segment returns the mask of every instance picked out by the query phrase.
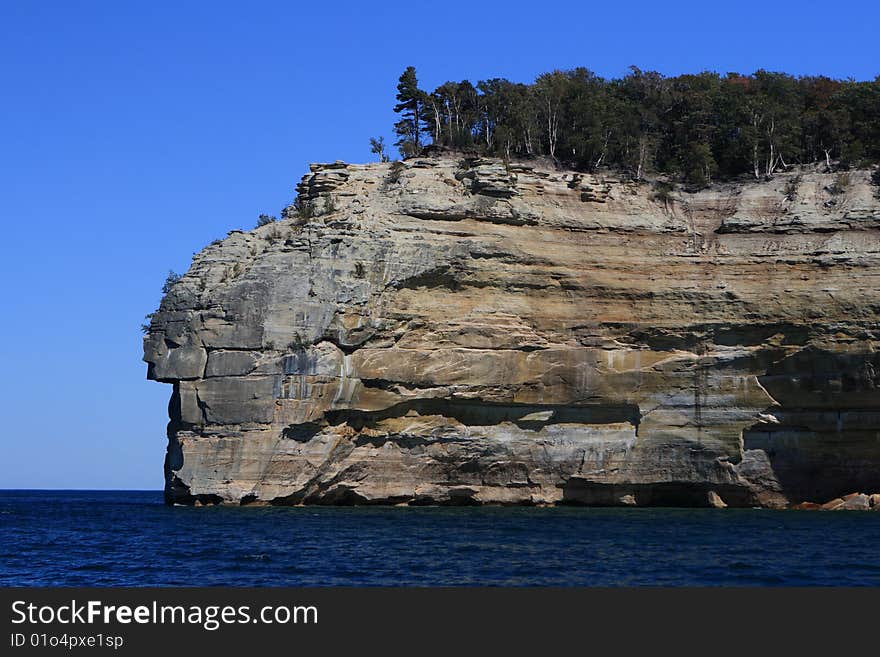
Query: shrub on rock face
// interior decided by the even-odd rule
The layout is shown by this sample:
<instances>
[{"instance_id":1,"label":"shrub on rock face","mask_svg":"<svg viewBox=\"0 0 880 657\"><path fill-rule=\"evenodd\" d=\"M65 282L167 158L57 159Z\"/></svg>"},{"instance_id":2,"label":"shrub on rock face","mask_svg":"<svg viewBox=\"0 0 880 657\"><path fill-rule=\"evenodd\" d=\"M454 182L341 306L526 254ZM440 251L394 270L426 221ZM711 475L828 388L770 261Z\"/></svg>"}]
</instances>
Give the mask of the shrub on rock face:
<instances>
[{"instance_id":1,"label":"shrub on rock face","mask_svg":"<svg viewBox=\"0 0 880 657\"><path fill-rule=\"evenodd\" d=\"M875 168L871 176L871 181L873 185L880 187L880 168ZM880 189L878 189L876 193L877 196L880 197Z\"/></svg>"},{"instance_id":2,"label":"shrub on rock face","mask_svg":"<svg viewBox=\"0 0 880 657\"><path fill-rule=\"evenodd\" d=\"M182 275L178 274L172 270L169 270L168 274L164 283L162 289L163 294L168 294L172 288L182 277Z\"/></svg>"},{"instance_id":3,"label":"shrub on rock face","mask_svg":"<svg viewBox=\"0 0 880 657\"><path fill-rule=\"evenodd\" d=\"M300 218L306 219L311 218L314 214L314 207L310 201L299 195L294 202L293 207Z\"/></svg>"},{"instance_id":4,"label":"shrub on rock face","mask_svg":"<svg viewBox=\"0 0 880 657\"><path fill-rule=\"evenodd\" d=\"M850 183L850 177L848 173L839 173L834 182L829 186L828 191L834 195L839 195L844 193Z\"/></svg>"},{"instance_id":5,"label":"shrub on rock face","mask_svg":"<svg viewBox=\"0 0 880 657\"><path fill-rule=\"evenodd\" d=\"M152 320L155 313L150 313L144 316L144 323L141 324L141 329L142 333L146 334L150 332Z\"/></svg>"},{"instance_id":6,"label":"shrub on rock face","mask_svg":"<svg viewBox=\"0 0 880 657\"><path fill-rule=\"evenodd\" d=\"M784 196L789 201L794 201L797 196L798 188L802 179L802 175L797 175L786 182L784 189Z\"/></svg>"},{"instance_id":7,"label":"shrub on rock face","mask_svg":"<svg viewBox=\"0 0 880 657\"><path fill-rule=\"evenodd\" d=\"M257 228L273 223L277 221L277 217L264 214L260 214L256 226Z\"/></svg>"},{"instance_id":8,"label":"shrub on rock face","mask_svg":"<svg viewBox=\"0 0 880 657\"><path fill-rule=\"evenodd\" d=\"M673 200L673 193L675 189L675 185L672 183L664 181L657 181L654 185L654 192L652 195L652 199L661 203L666 204Z\"/></svg>"},{"instance_id":9,"label":"shrub on rock face","mask_svg":"<svg viewBox=\"0 0 880 657\"><path fill-rule=\"evenodd\" d=\"M396 184L400 179L401 175L405 168L405 166L402 162L398 161L392 162L388 173L385 179L386 183L391 184Z\"/></svg>"}]
</instances>

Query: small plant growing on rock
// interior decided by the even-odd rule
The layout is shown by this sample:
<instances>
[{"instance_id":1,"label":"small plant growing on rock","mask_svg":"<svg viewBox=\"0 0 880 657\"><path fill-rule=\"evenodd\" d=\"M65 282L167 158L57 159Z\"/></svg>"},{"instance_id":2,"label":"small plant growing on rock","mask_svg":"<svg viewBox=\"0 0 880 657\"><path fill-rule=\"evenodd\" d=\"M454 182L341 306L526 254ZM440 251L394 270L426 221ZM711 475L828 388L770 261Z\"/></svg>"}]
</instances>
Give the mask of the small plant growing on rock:
<instances>
[{"instance_id":1,"label":"small plant growing on rock","mask_svg":"<svg viewBox=\"0 0 880 657\"><path fill-rule=\"evenodd\" d=\"M366 270L362 262L357 262L355 265L355 269L354 271L355 277L360 278L364 278Z\"/></svg>"},{"instance_id":2,"label":"small plant growing on rock","mask_svg":"<svg viewBox=\"0 0 880 657\"><path fill-rule=\"evenodd\" d=\"M385 178L385 182L388 184L394 184L398 183L402 174L406 167L401 161L396 160L390 164L389 172Z\"/></svg>"},{"instance_id":3,"label":"small plant growing on rock","mask_svg":"<svg viewBox=\"0 0 880 657\"><path fill-rule=\"evenodd\" d=\"M301 196L298 196L293 205L299 217L306 219L310 218L314 216L314 208L311 202Z\"/></svg>"},{"instance_id":4,"label":"small plant growing on rock","mask_svg":"<svg viewBox=\"0 0 880 657\"><path fill-rule=\"evenodd\" d=\"M672 195L675 189L675 184L667 181L656 181L654 184L654 192L651 198L656 201L668 205L673 199Z\"/></svg>"},{"instance_id":5,"label":"small plant growing on rock","mask_svg":"<svg viewBox=\"0 0 880 657\"><path fill-rule=\"evenodd\" d=\"M152 320L156 313L154 312L145 315L144 319L144 323L141 324L141 330L144 335L150 332Z\"/></svg>"},{"instance_id":6,"label":"small plant growing on rock","mask_svg":"<svg viewBox=\"0 0 880 657\"><path fill-rule=\"evenodd\" d=\"M170 269L164 283L162 289L163 294L168 294L176 283L181 280L183 276L177 273Z\"/></svg>"},{"instance_id":7,"label":"small plant growing on rock","mask_svg":"<svg viewBox=\"0 0 880 657\"><path fill-rule=\"evenodd\" d=\"M797 191L801 181L802 177L798 174L786 182L783 191L785 197L789 202L793 202L797 196Z\"/></svg>"},{"instance_id":8,"label":"small plant growing on rock","mask_svg":"<svg viewBox=\"0 0 880 657\"><path fill-rule=\"evenodd\" d=\"M264 214L260 214L256 226L257 228L262 227L271 223L277 222L277 217Z\"/></svg>"},{"instance_id":9,"label":"small plant growing on rock","mask_svg":"<svg viewBox=\"0 0 880 657\"><path fill-rule=\"evenodd\" d=\"M833 195L839 195L844 193L850 184L850 177L849 173L841 173L836 176L835 181L826 189Z\"/></svg>"},{"instance_id":10,"label":"small plant growing on rock","mask_svg":"<svg viewBox=\"0 0 880 657\"><path fill-rule=\"evenodd\" d=\"M303 339L299 333L295 332L291 341L288 345L288 348L293 351L301 351L305 349L306 345Z\"/></svg>"},{"instance_id":11,"label":"small plant growing on rock","mask_svg":"<svg viewBox=\"0 0 880 657\"><path fill-rule=\"evenodd\" d=\"M279 241L282 237L282 233L278 228L274 228L266 234L266 239L273 243Z\"/></svg>"}]
</instances>

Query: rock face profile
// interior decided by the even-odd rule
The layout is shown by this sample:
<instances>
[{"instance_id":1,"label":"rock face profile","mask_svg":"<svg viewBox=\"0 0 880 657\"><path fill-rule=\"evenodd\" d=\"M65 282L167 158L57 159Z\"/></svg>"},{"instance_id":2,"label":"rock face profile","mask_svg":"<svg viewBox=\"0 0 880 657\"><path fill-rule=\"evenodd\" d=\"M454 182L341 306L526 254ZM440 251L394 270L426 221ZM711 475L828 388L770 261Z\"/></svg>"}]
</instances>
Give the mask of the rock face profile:
<instances>
[{"instance_id":1,"label":"rock face profile","mask_svg":"<svg viewBox=\"0 0 880 657\"><path fill-rule=\"evenodd\" d=\"M544 504L781 507L880 489L880 208L870 171L785 173L764 181L720 184L693 194L643 182L557 170L550 166L442 154L398 163L313 165L298 187L301 211L249 232L236 231L197 254L188 273L167 293L144 341L149 378L173 384L165 470L167 501L188 504Z\"/></svg>"}]
</instances>

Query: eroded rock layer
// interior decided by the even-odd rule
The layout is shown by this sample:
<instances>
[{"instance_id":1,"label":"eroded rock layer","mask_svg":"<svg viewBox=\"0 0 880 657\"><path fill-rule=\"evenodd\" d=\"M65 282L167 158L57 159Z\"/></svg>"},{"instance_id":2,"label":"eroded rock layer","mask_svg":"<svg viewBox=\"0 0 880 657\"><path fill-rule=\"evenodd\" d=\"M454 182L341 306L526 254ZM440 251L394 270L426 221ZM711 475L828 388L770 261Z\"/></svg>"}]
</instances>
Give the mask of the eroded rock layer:
<instances>
[{"instance_id":1,"label":"eroded rock layer","mask_svg":"<svg viewBox=\"0 0 880 657\"><path fill-rule=\"evenodd\" d=\"M391 164L314 166L298 187L306 212L249 232L236 231L197 255L190 270L164 299L144 344L150 378L173 384L166 469L168 501L293 504L324 503L675 505L782 506L880 487L880 266L880 205L869 172L784 174L763 182L723 185L696 193L657 191L653 185L555 170L538 165L444 156Z\"/></svg>"}]
</instances>

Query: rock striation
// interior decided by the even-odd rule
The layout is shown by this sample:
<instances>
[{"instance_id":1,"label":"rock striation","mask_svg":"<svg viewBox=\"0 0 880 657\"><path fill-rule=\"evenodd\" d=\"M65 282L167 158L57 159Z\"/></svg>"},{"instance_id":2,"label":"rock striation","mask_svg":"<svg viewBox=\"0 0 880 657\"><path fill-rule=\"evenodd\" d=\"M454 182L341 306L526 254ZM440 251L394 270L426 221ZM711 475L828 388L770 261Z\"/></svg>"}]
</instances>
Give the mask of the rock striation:
<instances>
[{"instance_id":1,"label":"rock striation","mask_svg":"<svg viewBox=\"0 0 880 657\"><path fill-rule=\"evenodd\" d=\"M841 175L810 170L687 193L613 177L561 171L549 166L444 154L388 164L314 164L298 186L300 212L290 208L283 220L248 232L236 231L196 255L190 271L167 293L144 341L149 378L173 384L165 470L167 501L176 503L293 504L532 504L744 506L781 507L880 488L880 206L869 170Z\"/></svg>"}]
</instances>

